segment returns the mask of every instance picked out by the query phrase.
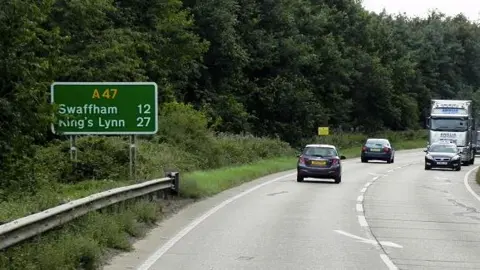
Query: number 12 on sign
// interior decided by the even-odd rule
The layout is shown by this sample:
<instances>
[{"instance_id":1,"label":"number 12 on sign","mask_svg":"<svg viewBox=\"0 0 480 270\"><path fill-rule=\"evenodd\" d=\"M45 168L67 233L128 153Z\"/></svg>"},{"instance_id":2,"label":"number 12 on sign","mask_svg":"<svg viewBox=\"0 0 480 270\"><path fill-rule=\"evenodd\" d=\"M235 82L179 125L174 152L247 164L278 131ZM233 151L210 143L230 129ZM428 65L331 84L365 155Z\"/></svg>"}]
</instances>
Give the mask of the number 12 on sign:
<instances>
[{"instance_id":1,"label":"number 12 on sign","mask_svg":"<svg viewBox=\"0 0 480 270\"><path fill-rule=\"evenodd\" d=\"M138 112L141 114L150 114L151 107L150 104L140 104L136 107L138 107Z\"/></svg>"}]
</instances>

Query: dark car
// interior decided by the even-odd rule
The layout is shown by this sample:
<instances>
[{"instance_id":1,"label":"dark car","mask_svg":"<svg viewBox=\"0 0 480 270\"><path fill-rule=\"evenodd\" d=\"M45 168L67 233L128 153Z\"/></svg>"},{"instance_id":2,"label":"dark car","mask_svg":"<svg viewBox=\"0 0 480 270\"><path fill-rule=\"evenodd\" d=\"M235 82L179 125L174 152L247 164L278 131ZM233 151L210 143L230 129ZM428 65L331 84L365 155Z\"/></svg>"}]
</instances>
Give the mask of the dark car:
<instances>
[{"instance_id":1,"label":"dark car","mask_svg":"<svg viewBox=\"0 0 480 270\"><path fill-rule=\"evenodd\" d=\"M455 143L444 143L440 142L431 144L427 150L423 150L426 152L425 159L425 170L429 170L432 168L450 168L457 171L461 171L461 160L460 151L457 147Z\"/></svg>"},{"instance_id":2,"label":"dark car","mask_svg":"<svg viewBox=\"0 0 480 270\"><path fill-rule=\"evenodd\" d=\"M347 157L343 156L339 156L336 147L332 145L320 144L309 144L303 149L302 154L298 155L297 172L297 182L303 182L305 178L330 179L334 179L336 183L340 183L342 174L341 162L339 162Z\"/></svg>"},{"instance_id":3,"label":"dark car","mask_svg":"<svg viewBox=\"0 0 480 270\"><path fill-rule=\"evenodd\" d=\"M368 162L370 160L378 160L385 161L388 163L394 163L395 151L393 147L390 143L388 139L376 138L369 138L362 147L361 152L361 162L364 163Z\"/></svg>"}]
</instances>

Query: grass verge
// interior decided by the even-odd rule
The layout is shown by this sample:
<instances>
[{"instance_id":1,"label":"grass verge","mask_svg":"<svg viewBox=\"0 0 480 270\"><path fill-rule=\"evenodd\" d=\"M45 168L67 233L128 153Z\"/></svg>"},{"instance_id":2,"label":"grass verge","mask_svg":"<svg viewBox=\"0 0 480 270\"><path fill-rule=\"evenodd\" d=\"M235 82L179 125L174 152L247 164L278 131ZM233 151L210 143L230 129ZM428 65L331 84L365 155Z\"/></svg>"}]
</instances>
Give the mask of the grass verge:
<instances>
[{"instance_id":1,"label":"grass verge","mask_svg":"<svg viewBox=\"0 0 480 270\"><path fill-rule=\"evenodd\" d=\"M478 171L477 169L476 176L476 181L480 186L480 168Z\"/></svg>"},{"instance_id":2,"label":"grass verge","mask_svg":"<svg viewBox=\"0 0 480 270\"><path fill-rule=\"evenodd\" d=\"M81 217L70 223L21 244L0 252L0 269L12 270L17 269L22 269L26 270L33 269L66 270L85 269L89 270L98 269L107 257L119 251L128 251L132 249L132 240L136 237L142 237L150 226L166 214L161 204L144 201L132 200L132 201L110 207L101 211L93 212Z\"/></svg>"},{"instance_id":3,"label":"grass verge","mask_svg":"<svg viewBox=\"0 0 480 270\"><path fill-rule=\"evenodd\" d=\"M199 198L212 195L251 180L257 178L270 174L295 168L296 164L296 158L293 153L291 157L272 158L248 163L244 165L229 166L222 168L210 170L187 172L181 176L182 179L181 184L182 196L192 198ZM69 201L87 196L91 194L118 187L135 184L131 181L93 180L88 180L72 184L58 183L38 191L35 195L29 196L18 195L18 197L13 195L6 200L0 201L0 220L4 223L21 217L26 216ZM405 149L420 148L426 144L422 139L399 141L395 146L397 150ZM339 147L340 154L350 158L359 156L359 146L346 148Z\"/></svg>"},{"instance_id":4,"label":"grass verge","mask_svg":"<svg viewBox=\"0 0 480 270\"><path fill-rule=\"evenodd\" d=\"M296 168L296 162L297 158L295 156L291 157L285 157L265 160L244 165L223 168L212 170L195 172L187 174L181 179L181 189L182 196L194 198L198 198L210 196L252 180L258 178L271 174ZM400 142L395 145L396 150L421 148L425 146L425 141L420 139ZM339 153L349 158L360 157L360 147L351 147L349 148L339 149Z\"/></svg>"}]
</instances>

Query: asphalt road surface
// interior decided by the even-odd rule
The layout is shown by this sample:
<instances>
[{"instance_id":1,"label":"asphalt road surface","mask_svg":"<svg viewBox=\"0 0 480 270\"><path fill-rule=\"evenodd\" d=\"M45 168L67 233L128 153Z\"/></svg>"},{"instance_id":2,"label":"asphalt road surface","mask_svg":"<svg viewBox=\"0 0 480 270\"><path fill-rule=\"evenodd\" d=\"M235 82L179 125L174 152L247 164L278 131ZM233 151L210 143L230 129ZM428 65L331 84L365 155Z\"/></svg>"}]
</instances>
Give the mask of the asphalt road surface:
<instances>
[{"instance_id":1,"label":"asphalt road surface","mask_svg":"<svg viewBox=\"0 0 480 270\"><path fill-rule=\"evenodd\" d=\"M477 166L464 166L461 171L438 170L424 171L423 154L421 150L397 151L394 165L381 162L360 163L359 159L344 160L342 184L318 180L297 183L295 171L272 175L249 183L190 206L164 222L144 239L135 244L135 251L117 256L105 269L172 270L213 270L268 269L272 270L315 269L480 269L480 197L474 193L479 190L473 180L475 172L466 174Z\"/></svg>"}]
</instances>

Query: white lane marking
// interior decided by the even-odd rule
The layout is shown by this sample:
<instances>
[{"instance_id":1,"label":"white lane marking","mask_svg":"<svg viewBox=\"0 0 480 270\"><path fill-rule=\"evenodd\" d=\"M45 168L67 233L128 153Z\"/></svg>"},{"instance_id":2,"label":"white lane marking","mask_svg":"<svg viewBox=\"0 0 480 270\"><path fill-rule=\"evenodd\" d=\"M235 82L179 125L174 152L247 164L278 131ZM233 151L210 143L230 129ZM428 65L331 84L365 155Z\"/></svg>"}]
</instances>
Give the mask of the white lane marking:
<instances>
[{"instance_id":1,"label":"white lane marking","mask_svg":"<svg viewBox=\"0 0 480 270\"><path fill-rule=\"evenodd\" d=\"M358 216L358 220L360 224L360 226L364 227L368 227L368 224L365 217L366 216L360 215Z\"/></svg>"},{"instance_id":2,"label":"white lane marking","mask_svg":"<svg viewBox=\"0 0 480 270\"><path fill-rule=\"evenodd\" d=\"M476 167L468 171L464 177L464 184L467 190L479 201L480 201L480 197L477 193L473 191L469 183L468 182L469 177L471 173L479 167L479 166Z\"/></svg>"},{"instance_id":3,"label":"white lane marking","mask_svg":"<svg viewBox=\"0 0 480 270\"><path fill-rule=\"evenodd\" d=\"M401 169L402 167L403 166L400 166L396 167L396 169Z\"/></svg>"},{"instance_id":4,"label":"white lane marking","mask_svg":"<svg viewBox=\"0 0 480 270\"><path fill-rule=\"evenodd\" d=\"M380 257L390 270L398 270L398 269L385 252L384 254L380 254ZM379 241L376 239L371 239L368 241L371 241L375 243L375 245L388 246L392 247L403 248L403 246L387 241ZM366 220L365 216L358 215L358 220L360 224L360 226L369 228L368 222ZM365 189L369 189L367 188L380 177L384 177L389 175L386 174L382 174L384 175L378 175L374 177L372 182L370 183L365 184ZM396 168L403 168L415 164L413 163L409 164L402 166ZM393 172L394 170L393 169L388 171L389 172ZM376 174L370 173L371 175L375 175ZM476 198L480 200L479 196ZM471 171L467 173L468 175ZM358 204L357 206L357 211L358 209ZM363 211L363 207L362 205L362 209Z\"/></svg>"},{"instance_id":5,"label":"white lane marking","mask_svg":"<svg viewBox=\"0 0 480 270\"><path fill-rule=\"evenodd\" d=\"M361 204L356 204L356 210L359 212L363 212L363 205Z\"/></svg>"},{"instance_id":6,"label":"white lane marking","mask_svg":"<svg viewBox=\"0 0 480 270\"><path fill-rule=\"evenodd\" d=\"M398 269L395 265L386 254L380 254L380 256L384 263L385 263L389 270L398 270Z\"/></svg>"},{"instance_id":7,"label":"white lane marking","mask_svg":"<svg viewBox=\"0 0 480 270\"><path fill-rule=\"evenodd\" d=\"M367 188L365 187L359 192L364 193L365 193L365 192Z\"/></svg>"},{"instance_id":8,"label":"white lane marking","mask_svg":"<svg viewBox=\"0 0 480 270\"><path fill-rule=\"evenodd\" d=\"M357 197L357 201L360 202L364 201L363 200L363 196L361 195Z\"/></svg>"},{"instance_id":9,"label":"white lane marking","mask_svg":"<svg viewBox=\"0 0 480 270\"><path fill-rule=\"evenodd\" d=\"M297 172L288 174L268 181L244 191L237 195L231 198L224 201L201 216L197 218L183 229L166 243L157 250L141 265L136 270L148 270L158 260L170 249L179 241L202 222L215 213L229 204L254 191L258 189L267 185L283 179L297 175Z\"/></svg>"},{"instance_id":10,"label":"white lane marking","mask_svg":"<svg viewBox=\"0 0 480 270\"><path fill-rule=\"evenodd\" d=\"M356 239L364 243L372 244L373 245L378 246L379 243L377 241L361 237L341 230L333 230L336 232L343 235ZM403 246L393 243L394 242L384 241L386 242L381 242L381 244L386 246L398 248L403 248Z\"/></svg>"}]
</instances>

